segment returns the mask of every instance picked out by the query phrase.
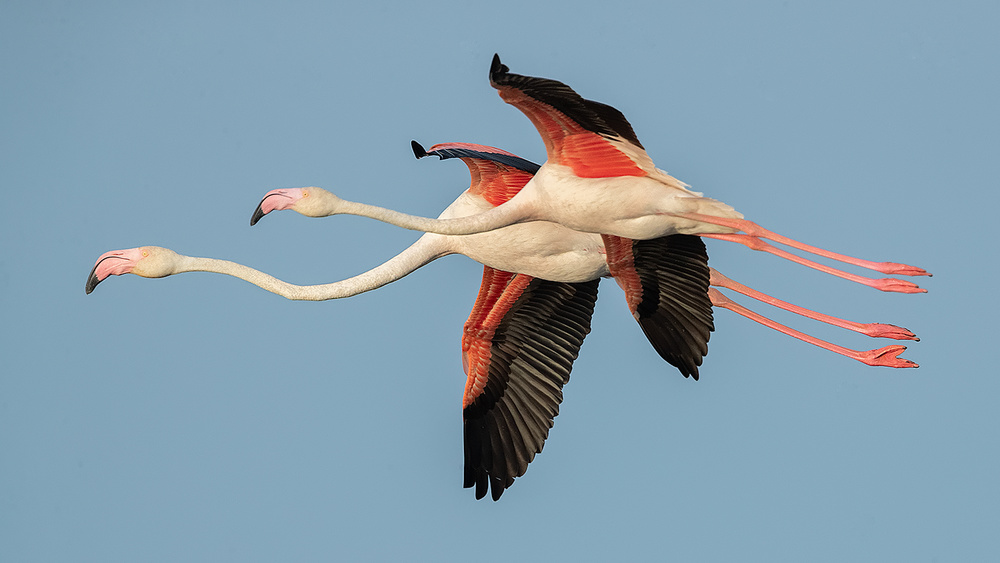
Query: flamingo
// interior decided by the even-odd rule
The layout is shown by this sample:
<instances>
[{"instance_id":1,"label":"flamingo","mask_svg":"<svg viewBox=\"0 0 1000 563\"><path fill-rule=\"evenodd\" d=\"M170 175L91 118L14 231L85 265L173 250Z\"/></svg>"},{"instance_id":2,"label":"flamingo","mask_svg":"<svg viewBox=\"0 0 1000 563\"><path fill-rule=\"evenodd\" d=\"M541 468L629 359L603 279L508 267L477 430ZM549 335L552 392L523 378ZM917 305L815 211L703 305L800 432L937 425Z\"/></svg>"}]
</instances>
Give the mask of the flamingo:
<instances>
[{"instance_id":1,"label":"flamingo","mask_svg":"<svg viewBox=\"0 0 1000 563\"><path fill-rule=\"evenodd\" d=\"M891 275L930 276L922 268L891 262L873 262L831 252L784 237L746 219L730 206L688 189L687 185L655 167L624 115L613 107L583 98L568 86L558 81L512 74L495 54L489 73L490 82L504 101L518 108L533 122L543 139L548 159L524 187L507 202L475 215L432 219L331 197L331 213L364 215L408 229L452 235L467 235L532 221L551 221L578 231L602 234L609 255L608 264L617 265L629 258L626 254L631 241L653 239L672 234L689 234L741 243L754 250L767 252L824 272L888 292L915 293L927 292L914 283L893 278L872 279L823 265L777 248L761 239L769 240L815 255Z\"/></svg>"},{"instance_id":2,"label":"flamingo","mask_svg":"<svg viewBox=\"0 0 1000 563\"><path fill-rule=\"evenodd\" d=\"M541 244L550 251L561 240L565 251L554 255L556 267L543 275L576 276L581 282L552 281L484 266L483 283L462 335L463 363L467 378L463 401L466 487L475 487L477 500L491 492L494 501L523 474L536 453L540 452L562 399L562 391L589 327L600 277L611 273L597 236L546 223L529 223L471 236L445 236L428 233L399 255L367 273L337 283L312 286L291 285L257 270L228 261L184 256L161 247L143 247L106 253L100 257L88 277L86 288L88 295L106 277L130 273L153 278L191 271L207 271L235 276L290 299L321 300L347 297L388 284L437 258L454 252L483 257L507 236L526 241L522 251L529 254L539 251L532 243ZM651 319L669 328L683 325L691 304L677 305L711 293L706 284L678 281L678 277L701 279L707 271L712 285L734 289L759 300L873 336L916 339L909 331L890 325L852 323L802 309L746 288L708 268L703 244L695 236L675 235L634 243L645 246L631 266L647 299L629 297L629 302L643 305L632 310L640 324ZM432 147L430 153L413 142L416 157L461 158L469 166L473 185L441 215L458 216L502 203L524 185L538 166L504 151L484 146L454 143ZM271 210L290 208L307 215L323 216L333 196L324 190L309 188L301 190L274 190L266 195L252 217L252 225ZM758 315L754 320L845 355L863 354L818 341ZM694 337L695 352L685 361L694 362L692 373L685 373L684 362L675 363L684 375L697 375L708 333L702 342ZM875 365L892 365L886 352L867 351ZM569 260L581 261L587 265L566 268ZM587 250L573 253L569 241ZM740 313L753 319L756 314L744 308ZM515 260L510 253L500 253L502 260ZM692 268L699 273L693 276L682 271ZM654 335L643 326L655 347Z\"/></svg>"}]
</instances>

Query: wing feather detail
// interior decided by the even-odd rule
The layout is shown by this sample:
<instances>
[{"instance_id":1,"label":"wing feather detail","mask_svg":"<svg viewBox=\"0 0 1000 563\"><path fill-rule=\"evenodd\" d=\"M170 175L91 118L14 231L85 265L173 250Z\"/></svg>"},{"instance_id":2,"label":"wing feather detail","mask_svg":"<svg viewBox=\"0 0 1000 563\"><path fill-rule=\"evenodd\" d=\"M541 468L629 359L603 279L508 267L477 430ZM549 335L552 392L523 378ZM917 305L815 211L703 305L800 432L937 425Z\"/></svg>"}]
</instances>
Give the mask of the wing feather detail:
<instances>
[{"instance_id":1,"label":"wing feather detail","mask_svg":"<svg viewBox=\"0 0 1000 563\"><path fill-rule=\"evenodd\" d=\"M468 143L444 143L435 145L428 151L415 141L410 142L416 157L437 156L442 160L453 158L459 158L468 166L471 178L469 193L481 196L494 207L507 201L519 192L539 168L539 165L498 148Z\"/></svg>"},{"instance_id":2,"label":"wing feather detail","mask_svg":"<svg viewBox=\"0 0 1000 563\"><path fill-rule=\"evenodd\" d=\"M490 82L504 101L520 109L535 126L544 141L549 162L569 166L577 176L588 178L624 176L644 176L656 170L624 115L611 106L583 98L564 83L549 79L524 76L511 73L495 54L490 71Z\"/></svg>"},{"instance_id":3,"label":"wing feather detail","mask_svg":"<svg viewBox=\"0 0 1000 563\"><path fill-rule=\"evenodd\" d=\"M514 275L485 268L483 285L463 337L468 377L463 401L465 456L465 487L475 487L477 500L491 492L494 501L523 474L536 454L541 451L562 400L562 388L568 382L572 365L590 328L599 280L575 284L551 282L522 275Z\"/></svg>"},{"instance_id":4,"label":"wing feather detail","mask_svg":"<svg viewBox=\"0 0 1000 563\"><path fill-rule=\"evenodd\" d=\"M709 277L708 258L704 243L699 237L690 235L674 235L643 241L603 235L612 274L625 292L629 307L650 343L662 358L679 369L684 376L699 379L698 368L708 351L708 342L714 327L713 309L708 295Z\"/></svg>"}]
</instances>

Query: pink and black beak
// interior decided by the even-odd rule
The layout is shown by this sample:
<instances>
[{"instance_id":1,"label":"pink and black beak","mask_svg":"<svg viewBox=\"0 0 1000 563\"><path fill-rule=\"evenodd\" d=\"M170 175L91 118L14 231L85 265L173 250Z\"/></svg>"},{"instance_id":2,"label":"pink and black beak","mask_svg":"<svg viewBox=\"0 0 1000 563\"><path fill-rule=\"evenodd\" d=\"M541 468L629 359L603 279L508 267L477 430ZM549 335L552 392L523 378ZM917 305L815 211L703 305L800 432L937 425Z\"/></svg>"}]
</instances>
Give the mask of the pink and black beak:
<instances>
[{"instance_id":1,"label":"pink and black beak","mask_svg":"<svg viewBox=\"0 0 1000 563\"><path fill-rule=\"evenodd\" d=\"M274 210L282 210L287 209L299 199L301 199L301 190L295 189L277 189L271 191L266 194L258 205L253 214L250 221L251 226L255 225L262 217Z\"/></svg>"},{"instance_id":2,"label":"pink and black beak","mask_svg":"<svg viewBox=\"0 0 1000 563\"><path fill-rule=\"evenodd\" d=\"M141 257L141 252L139 248L120 250L107 252L100 257L91 271L88 277L85 288L86 294L90 294L96 287L99 283L111 275L121 275L131 272L137 262Z\"/></svg>"}]
</instances>

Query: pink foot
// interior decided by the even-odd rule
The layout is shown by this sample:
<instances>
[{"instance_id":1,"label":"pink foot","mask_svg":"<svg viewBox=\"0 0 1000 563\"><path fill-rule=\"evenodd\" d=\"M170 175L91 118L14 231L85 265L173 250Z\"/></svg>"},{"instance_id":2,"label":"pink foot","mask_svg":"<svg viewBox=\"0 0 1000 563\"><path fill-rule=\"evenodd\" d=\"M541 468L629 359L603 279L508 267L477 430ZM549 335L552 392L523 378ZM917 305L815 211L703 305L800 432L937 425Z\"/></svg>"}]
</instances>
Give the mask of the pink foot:
<instances>
[{"instance_id":1,"label":"pink foot","mask_svg":"<svg viewBox=\"0 0 1000 563\"><path fill-rule=\"evenodd\" d=\"M910 340L919 341L920 339L913 333L907 329L895 325L880 323L869 323L864 325L860 332L868 336L878 338L887 338L899 340Z\"/></svg>"},{"instance_id":2,"label":"pink foot","mask_svg":"<svg viewBox=\"0 0 1000 563\"><path fill-rule=\"evenodd\" d=\"M896 368L915 368L920 366L914 362L898 357L902 352L906 350L906 347L901 345L892 345L879 349L862 352L858 352L856 359L870 366L880 366Z\"/></svg>"},{"instance_id":3,"label":"pink foot","mask_svg":"<svg viewBox=\"0 0 1000 563\"><path fill-rule=\"evenodd\" d=\"M863 281L858 282L885 292L895 292L912 294L917 293L926 293L927 290L919 287L918 285L911 282L892 278L884 278L880 279L873 279L869 282Z\"/></svg>"},{"instance_id":4,"label":"pink foot","mask_svg":"<svg viewBox=\"0 0 1000 563\"><path fill-rule=\"evenodd\" d=\"M880 268L870 268L883 273L894 275L919 276L932 276L932 274L921 268L899 263L883 262L879 264Z\"/></svg>"}]
</instances>

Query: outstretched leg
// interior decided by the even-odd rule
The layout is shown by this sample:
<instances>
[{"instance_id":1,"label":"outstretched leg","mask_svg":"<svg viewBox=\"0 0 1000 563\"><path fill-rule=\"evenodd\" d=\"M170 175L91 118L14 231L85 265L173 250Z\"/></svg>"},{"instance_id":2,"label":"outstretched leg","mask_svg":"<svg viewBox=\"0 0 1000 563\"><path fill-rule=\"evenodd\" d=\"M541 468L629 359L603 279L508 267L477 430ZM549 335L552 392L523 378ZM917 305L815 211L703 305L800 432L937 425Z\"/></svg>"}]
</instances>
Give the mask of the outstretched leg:
<instances>
[{"instance_id":1,"label":"outstretched leg","mask_svg":"<svg viewBox=\"0 0 1000 563\"><path fill-rule=\"evenodd\" d=\"M881 366L898 368L919 367L915 362L898 357L907 347L900 345L891 345L876 350L858 351L836 345L797 331L758 314L734 302L714 288L709 288L709 296L714 306L725 308L768 327L803 341L872 366Z\"/></svg>"},{"instance_id":2,"label":"outstretched leg","mask_svg":"<svg viewBox=\"0 0 1000 563\"><path fill-rule=\"evenodd\" d=\"M753 289L734 281L712 268L710 272L710 284L714 286L729 289L770 305L822 322L857 332L872 337L919 341L918 337L910 331L904 328L889 324L877 323L859 323L827 315L791 304Z\"/></svg>"},{"instance_id":3,"label":"outstretched leg","mask_svg":"<svg viewBox=\"0 0 1000 563\"><path fill-rule=\"evenodd\" d=\"M923 269L903 264L888 262L873 262L836 253L808 245L777 234L747 220L722 218L708 215L693 213L673 214L688 219L728 227L742 231L747 234L704 234L700 236L740 243L752 249L767 252L818 270L885 291L909 293L918 293L927 292L913 283L889 278L883 279L874 279L852 274L808 260L776 248L760 239L766 239L819 256L888 274L916 276L931 275Z\"/></svg>"}]
</instances>

